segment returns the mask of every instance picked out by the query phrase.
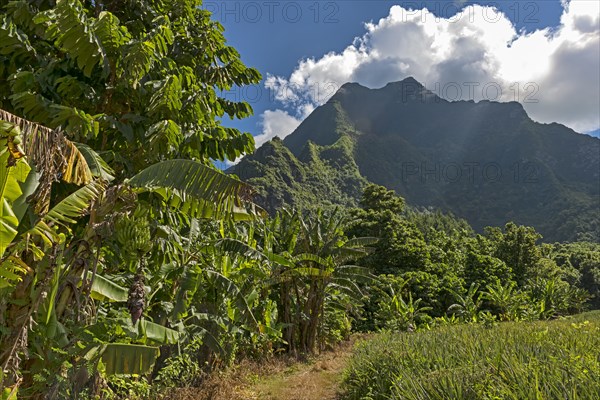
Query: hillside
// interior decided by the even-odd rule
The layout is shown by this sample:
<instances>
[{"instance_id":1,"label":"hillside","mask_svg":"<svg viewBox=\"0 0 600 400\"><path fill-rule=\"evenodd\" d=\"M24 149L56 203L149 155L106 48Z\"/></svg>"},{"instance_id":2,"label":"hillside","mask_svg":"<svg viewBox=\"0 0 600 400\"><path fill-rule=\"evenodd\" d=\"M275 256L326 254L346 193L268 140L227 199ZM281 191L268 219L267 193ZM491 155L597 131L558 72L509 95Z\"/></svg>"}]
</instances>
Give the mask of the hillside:
<instances>
[{"instance_id":1,"label":"hillside","mask_svg":"<svg viewBox=\"0 0 600 400\"><path fill-rule=\"evenodd\" d=\"M311 141L305 142L296 156L279 137L264 144L251 156L246 157L232 170L242 179L251 183L258 192L256 202L270 211L292 205L303 210L318 205L325 208L336 205L349 206L356 206L363 189L368 182L361 174L354 159L355 151L355 140L341 130L345 125L339 120L337 124L331 124L332 135L338 135L330 145L319 145Z\"/></svg>"},{"instance_id":2,"label":"hillside","mask_svg":"<svg viewBox=\"0 0 600 400\"><path fill-rule=\"evenodd\" d=\"M253 155L247 157L230 170L257 188L260 194L259 202L271 211L285 204L301 208L331 204L354 205L363 186L370 181L394 190L414 206L440 208L467 219L477 231L488 225L502 225L508 221L534 226L549 241L584 239L597 241L600 236L600 139L582 135L560 124L540 124L530 119L520 103L515 102L465 101L449 102L433 94L411 77L378 89L370 89L355 83L346 84L325 104L317 109L290 135L283 140L276 139L264 145Z\"/></svg>"}]
</instances>

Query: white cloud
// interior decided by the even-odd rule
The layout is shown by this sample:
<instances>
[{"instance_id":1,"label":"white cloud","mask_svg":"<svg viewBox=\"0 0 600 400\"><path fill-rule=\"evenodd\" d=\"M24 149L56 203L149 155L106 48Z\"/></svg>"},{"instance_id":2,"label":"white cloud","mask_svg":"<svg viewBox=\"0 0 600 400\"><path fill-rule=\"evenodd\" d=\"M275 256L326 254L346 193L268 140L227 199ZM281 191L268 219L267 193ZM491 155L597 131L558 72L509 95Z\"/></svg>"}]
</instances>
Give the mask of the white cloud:
<instances>
[{"instance_id":1,"label":"white cloud","mask_svg":"<svg viewBox=\"0 0 600 400\"><path fill-rule=\"evenodd\" d=\"M305 118L313 111L314 107L310 104L304 104L300 106L299 111L300 119L294 117L290 115L285 111L280 109L274 110L266 110L261 116L261 120L260 124L262 128L262 133L254 137L255 143L255 147L257 148L277 136L283 139L295 130L302 121ZM237 164L242 160L243 156L241 156L234 160L226 160L222 169L225 169Z\"/></svg>"},{"instance_id":2,"label":"white cloud","mask_svg":"<svg viewBox=\"0 0 600 400\"><path fill-rule=\"evenodd\" d=\"M294 116L283 110L268 111L263 114L263 134L257 137L257 146L276 135L284 137L315 107L327 101L341 85L347 82L357 82L369 87L380 87L412 75L431 90L444 97L456 99L456 84L463 88L460 99L519 100L533 119L542 122L560 122L578 131L590 131L600 127L600 14L600 2L583 0L563 1L564 10L559 27L531 32L518 32L507 17L494 8L475 5L465 7L461 12L447 19L437 17L426 9L418 10L406 9L396 5L391 7L389 15L376 22L365 24L366 33L339 53L331 52L317 59L302 59L289 77L269 76L265 86L274 92L282 107L293 112ZM501 89L501 96L496 99L494 86ZM487 93L483 89L487 86L493 85Z\"/></svg>"},{"instance_id":3,"label":"white cloud","mask_svg":"<svg viewBox=\"0 0 600 400\"><path fill-rule=\"evenodd\" d=\"M261 122L262 128L262 133L254 138L257 148L266 142L277 136L283 139L285 137L294 131L301 122L302 121L290 115L285 111L277 109L279 110L268 110L263 113ZM307 114L303 115L304 119L313 110L311 109ZM307 107L311 107L309 104Z\"/></svg>"}]
</instances>

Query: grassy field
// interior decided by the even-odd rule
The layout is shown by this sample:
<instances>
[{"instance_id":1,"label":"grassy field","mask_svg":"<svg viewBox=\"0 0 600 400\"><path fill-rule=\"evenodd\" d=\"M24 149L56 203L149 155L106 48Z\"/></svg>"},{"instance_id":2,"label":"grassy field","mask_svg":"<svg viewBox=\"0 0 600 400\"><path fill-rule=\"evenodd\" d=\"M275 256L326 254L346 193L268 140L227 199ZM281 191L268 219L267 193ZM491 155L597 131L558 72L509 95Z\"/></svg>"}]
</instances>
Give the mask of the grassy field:
<instances>
[{"instance_id":1,"label":"grassy field","mask_svg":"<svg viewBox=\"0 0 600 400\"><path fill-rule=\"evenodd\" d=\"M600 399L600 310L568 318L546 322L534 322L504 323L491 327L479 325L461 325L449 326L413 333L384 333L370 340L358 344L345 372L343 384L344 400L365 399L512 399L516 400L539 399Z\"/></svg>"}]
</instances>

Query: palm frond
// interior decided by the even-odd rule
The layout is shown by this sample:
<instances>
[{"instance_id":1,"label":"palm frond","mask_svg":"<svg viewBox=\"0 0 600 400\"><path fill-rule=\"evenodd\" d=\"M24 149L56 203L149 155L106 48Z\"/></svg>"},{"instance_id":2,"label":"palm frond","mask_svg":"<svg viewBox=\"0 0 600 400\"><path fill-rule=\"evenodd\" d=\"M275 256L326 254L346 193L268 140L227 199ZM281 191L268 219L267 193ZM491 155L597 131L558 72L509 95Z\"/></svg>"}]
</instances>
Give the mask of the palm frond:
<instances>
[{"instance_id":1,"label":"palm frond","mask_svg":"<svg viewBox=\"0 0 600 400\"><path fill-rule=\"evenodd\" d=\"M221 287L224 293L226 293L233 298L236 306L241 312L244 318L247 323L257 327L258 323L242 292L235 283L223 275L215 271L209 270L203 270L217 285Z\"/></svg>"},{"instance_id":2,"label":"palm frond","mask_svg":"<svg viewBox=\"0 0 600 400\"><path fill-rule=\"evenodd\" d=\"M303 253L295 256L294 260L297 262L311 262L322 266L325 267L331 266L332 264L331 260L321 257L315 254L307 253Z\"/></svg>"},{"instance_id":3,"label":"palm frond","mask_svg":"<svg viewBox=\"0 0 600 400\"><path fill-rule=\"evenodd\" d=\"M361 247L370 246L377 243L379 239L375 237L357 237L359 238L354 238L347 241L344 245L346 247Z\"/></svg>"},{"instance_id":4,"label":"palm frond","mask_svg":"<svg viewBox=\"0 0 600 400\"><path fill-rule=\"evenodd\" d=\"M219 249L225 252L240 255L247 258L254 259L265 259L269 258L259 250L237 239L229 238L224 238L217 241L214 245L208 247Z\"/></svg>"},{"instance_id":5,"label":"palm frond","mask_svg":"<svg viewBox=\"0 0 600 400\"><path fill-rule=\"evenodd\" d=\"M22 281L22 276L32 269L26 265L22 260L18 258L13 256L9 256L4 260L0 264L0 289L13 286Z\"/></svg>"},{"instance_id":6,"label":"palm frond","mask_svg":"<svg viewBox=\"0 0 600 400\"><path fill-rule=\"evenodd\" d=\"M179 340L181 334L177 331L144 319L140 319L137 327L138 329L138 333L150 340L160 344L176 344Z\"/></svg>"},{"instance_id":7,"label":"palm frond","mask_svg":"<svg viewBox=\"0 0 600 400\"><path fill-rule=\"evenodd\" d=\"M111 280L100 275L95 275L90 291L91 297L98 300L105 301L126 302L128 298L128 289L121 286ZM90 270L88 279L92 279L92 274Z\"/></svg>"},{"instance_id":8,"label":"palm frond","mask_svg":"<svg viewBox=\"0 0 600 400\"><path fill-rule=\"evenodd\" d=\"M0 109L0 120L6 121L11 123L18 127L22 136L22 148L29 161L34 165L39 172L55 166L59 167L58 171L62 177L63 181L80 185L90 183L93 178L92 173L85 157L74 143L67 139L60 130L54 130L19 117L6 111Z\"/></svg>"},{"instance_id":9,"label":"palm frond","mask_svg":"<svg viewBox=\"0 0 600 400\"><path fill-rule=\"evenodd\" d=\"M37 236L48 246L58 243L61 239L54 227L58 224L64 226L78 222L74 219L84 215L89 209L93 202L99 198L104 193L106 186L105 181L94 181L68 196L55 206L30 229L23 233L23 237L27 237L31 235Z\"/></svg>"},{"instance_id":10,"label":"palm frond","mask_svg":"<svg viewBox=\"0 0 600 400\"><path fill-rule=\"evenodd\" d=\"M102 352L102 360L105 366L107 374L121 374L130 375L135 374L142 375L151 371L154 364L160 353L159 348L155 347L132 344L119 343L106 344Z\"/></svg>"},{"instance_id":11,"label":"palm frond","mask_svg":"<svg viewBox=\"0 0 600 400\"><path fill-rule=\"evenodd\" d=\"M76 222L75 218L77 218L85 214L93 202L103 194L106 188L106 181L98 180L92 182L76 191L64 199L51 209L41 220L47 223L52 222L58 224L72 224Z\"/></svg>"},{"instance_id":12,"label":"palm frond","mask_svg":"<svg viewBox=\"0 0 600 400\"><path fill-rule=\"evenodd\" d=\"M141 192L146 191L158 193L172 206L197 218L214 218L219 219L229 215L237 219L250 219L252 215L262 213L258 207L251 202L252 190L250 186L218 171L198 162L189 160L168 160L153 165L143 170L128 181L129 185Z\"/></svg>"},{"instance_id":13,"label":"palm frond","mask_svg":"<svg viewBox=\"0 0 600 400\"><path fill-rule=\"evenodd\" d=\"M85 159L89 167L89 169L92 175L110 182L110 181L114 180L114 171L106 162L100 155L87 145L73 142L75 146L81 154Z\"/></svg>"},{"instance_id":14,"label":"palm frond","mask_svg":"<svg viewBox=\"0 0 600 400\"><path fill-rule=\"evenodd\" d=\"M22 197L27 194L27 190L24 191L24 185L30 174L31 169L23 157L19 157L20 152L14 142L14 136L7 131L12 125L1 124L0 129L0 255L1 257L6 249L17 235L21 218L23 214L15 210L15 206ZM19 158L17 159L13 153Z\"/></svg>"}]
</instances>

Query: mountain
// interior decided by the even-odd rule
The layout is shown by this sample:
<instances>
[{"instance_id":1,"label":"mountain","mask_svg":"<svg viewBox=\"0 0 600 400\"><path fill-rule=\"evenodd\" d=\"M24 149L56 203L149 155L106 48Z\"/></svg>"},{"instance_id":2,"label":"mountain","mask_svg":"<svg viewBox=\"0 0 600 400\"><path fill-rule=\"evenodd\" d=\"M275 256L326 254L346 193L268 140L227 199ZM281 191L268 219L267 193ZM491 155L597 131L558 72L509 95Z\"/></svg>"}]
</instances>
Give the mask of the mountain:
<instances>
[{"instance_id":1,"label":"mountain","mask_svg":"<svg viewBox=\"0 0 600 400\"><path fill-rule=\"evenodd\" d=\"M600 138L600 129L586 133L589 135L593 137L595 137Z\"/></svg>"},{"instance_id":2,"label":"mountain","mask_svg":"<svg viewBox=\"0 0 600 400\"><path fill-rule=\"evenodd\" d=\"M307 209L319 205L356 205L363 187L370 181L393 189L413 206L439 208L466 219L479 232L486 226L500 226L509 221L534 226L549 242L582 239L600 241L600 139L578 133L560 124L541 124L530 119L521 104L514 102L503 103L487 101L446 101L428 90L411 77L378 89L370 89L355 83L347 83L325 104L314 110L285 140L273 139L229 170L256 187L259 193L258 202L271 211L286 204Z\"/></svg>"}]
</instances>

